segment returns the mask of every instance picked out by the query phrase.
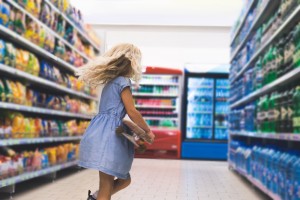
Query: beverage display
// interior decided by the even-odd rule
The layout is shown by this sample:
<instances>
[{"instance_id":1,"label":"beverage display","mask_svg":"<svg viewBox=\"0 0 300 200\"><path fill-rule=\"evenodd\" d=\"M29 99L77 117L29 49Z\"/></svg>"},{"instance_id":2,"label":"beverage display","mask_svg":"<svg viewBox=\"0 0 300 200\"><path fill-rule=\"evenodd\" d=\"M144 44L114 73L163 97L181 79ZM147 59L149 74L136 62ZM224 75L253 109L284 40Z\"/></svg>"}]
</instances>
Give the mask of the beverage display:
<instances>
[{"instance_id":1,"label":"beverage display","mask_svg":"<svg viewBox=\"0 0 300 200\"><path fill-rule=\"evenodd\" d=\"M187 138L212 139L213 115L214 88L214 79L204 78L189 78L187 86L187 102L188 100L187 107L187 125L186 130L187 134Z\"/></svg>"},{"instance_id":2,"label":"beverage display","mask_svg":"<svg viewBox=\"0 0 300 200\"><path fill-rule=\"evenodd\" d=\"M300 160L299 151L284 151L279 147L266 147L258 145L248 146L243 143L239 141L233 140L230 144L230 161L234 164L236 168L242 171L249 176L257 180L273 193L278 195L281 199L288 200L296 200L300 199Z\"/></svg>"}]
</instances>

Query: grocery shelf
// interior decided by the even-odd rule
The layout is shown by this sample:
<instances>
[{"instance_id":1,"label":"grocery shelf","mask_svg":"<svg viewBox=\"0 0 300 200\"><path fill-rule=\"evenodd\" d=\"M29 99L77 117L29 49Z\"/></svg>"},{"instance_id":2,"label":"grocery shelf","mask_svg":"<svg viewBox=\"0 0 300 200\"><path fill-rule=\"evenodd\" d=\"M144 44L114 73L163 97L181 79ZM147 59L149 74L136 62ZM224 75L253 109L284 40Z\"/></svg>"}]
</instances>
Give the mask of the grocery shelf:
<instances>
[{"instance_id":1,"label":"grocery shelf","mask_svg":"<svg viewBox=\"0 0 300 200\"><path fill-rule=\"evenodd\" d=\"M232 80L231 82L235 82L249 67L253 65L256 60L269 45L276 39L284 34L284 31L286 31L294 24L292 23L296 23L299 18L300 12L300 5L298 5L295 9L289 16L281 25L271 37L260 47L247 63L240 71Z\"/></svg>"},{"instance_id":2,"label":"grocery shelf","mask_svg":"<svg viewBox=\"0 0 300 200\"><path fill-rule=\"evenodd\" d=\"M133 96L142 96L149 97L147 96L154 97L178 97L178 95L176 94L166 94L152 93L145 93L135 92L134 91Z\"/></svg>"},{"instance_id":3,"label":"grocery shelf","mask_svg":"<svg viewBox=\"0 0 300 200\"><path fill-rule=\"evenodd\" d=\"M17 69L15 68L13 68L3 64L0 64L0 72L4 72L15 76L21 78L23 78L33 83L39 84L56 90L65 92L69 94L84 98L93 100L97 101L98 99L98 98L85 94L86 93L76 91L72 89L62 86L56 83L45 79L40 77L35 76Z\"/></svg>"},{"instance_id":4,"label":"grocery shelf","mask_svg":"<svg viewBox=\"0 0 300 200\"><path fill-rule=\"evenodd\" d=\"M179 83L154 83L156 82L151 83L143 82L145 83L141 82L140 81L139 85L152 86L179 86Z\"/></svg>"},{"instance_id":5,"label":"grocery shelf","mask_svg":"<svg viewBox=\"0 0 300 200\"><path fill-rule=\"evenodd\" d=\"M33 113L37 113L47 115L51 115L60 116L77 118L86 119L90 119L94 116L91 115L89 115L74 113L68 112L42 108L26 106L12 103L0 102L0 109L8 109L18 111L29 112Z\"/></svg>"},{"instance_id":6,"label":"grocery shelf","mask_svg":"<svg viewBox=\"0 0 300 200\"><path fill-rule=\"evenodd\" d=\"M136 105L136 108L142 108L157 109L176 109L176 106L169 106L165 105L167 106L161 105Z\"/></svg>"},{"instance_id":7,"label":"grocery shelf","mask_svg":"<svg viewBox=\"0 0 300 200\"><path fill-rule=\"evenodd\" d=\"M268 16L270 11L272 11L279 2L275 2L271 0L269 0L266 4L262 10L261 8L260 14L258 14L256 18L248 32L245 37L235 49L234 53L232 53L232 55L230 59L230 62L232 62L234 58L235 58L238 53L246 43L255 29L261 24L263 23L263 19L267 16Z\"/></svg>"},{"instance_id":8,"label":"grocery shelf","mask_svg":"<svg viewBox=\"0 0 300 200\"><path fill-rule=\"evenodd\" d=\"M213 114L212 110L211 112L207 111L191 111L187 113L192 114L211 114L212 115Z\"/></svg>"},{"instance_id":9,"label":"grocery shelf","mask_svg":"<svg viewBox=\"0 0 300 200\"><path fill-rule=\"evenodd\" d=\"M54 63L55 65L60 66L67 70L74 72L76 71L76 68L72 65L61 59L51 53L47 51L35 44L23 37L14 32L7 28L1 25L0 26L0 34L10 38L16 43L20 44L31 50L32 52L44 57L44 58L51 59Z\"/></svg>"},{"instance_id":10,"label":"grocery shelf","mask_svg":"<svg viewBox=\"0 0 300 200\"><path fill-rule=\"evenodd\" d=\"M150 117L144 116L146 117L142 117L146 120L169 120L178 121L179 119L178 118L163 116L165 117Z\"/></svg>"},{"instance_id":11,"label":"grocery shelf","mask_svg":"<svg viewBox=\"0 0 300 200\"><path fill-rule=\"evenodd\" d=\"M216 129L227 129L229 127L223 126L215 126Z\"/></svg>"},{"instance_id":12,"label":"grocery shelf","mask_svg":"<svg viewBox=\"0 0 300 200\"><path fill-rule=\"evenodd\" d=\"M211 126L187 126L187 128L196 128L209 129L213 127Z\"/></svg>"},{"instance_id":13,"label":"grocery shelf","mask_svg":"<svg viewBox=\"0 0 300 200\"><path fill-rule=\"evenodd\" d=\"M82 37L89 43L99 52L100 52L100 49L97 44L90 39L88 35L81 30L78 26L76 26L74 22L70 19L62 12L49 0L44 0L44 2L46 2L53 10L61 15L69 24L73 26Z\"/></svg>"},{"instance_id":14,"label":"grocery shelf","mask_svg":"<svg viewBox=\"0 0 300 200\"><path fill-rule=\"evenodd\" d=\"M276 200L281 200L281 198L277 195L272 192L257 180L251 176L247 174L244 170L240 169L239 168L235 166L235 164L230 161L228 161L229 165L230 168L239 174L244 177L251 183L256 187L262 191L264 193L270 197L271 199Z\"/></svg>"},{"instance_id":15,"label":"grocery shelf","mask_svg":"<svg viewBox=\"0 0 300 200\"><path fill-rule=\"evenodd\" d=\"M300 76L300 68L295 68L295 69L282 76L271 83L256 91L248 95L240 100L236 102L231 105L230 106L231 109L245 104L250 102L263 95L270 92L277 90L278 87L284 85L285 85L294 81Z\"/></svg>"},{"instance_id":16,"label":"grocery shelf","mask_svg":"<svg viewBox=\"0 0 300 200\"><path fill-rule=\"evenodd\" d=\"M300 134L286 133L259 133L251 132L241 131L243 132L236 131L232 131L231 130L230 135L237 136L243 136L252 138L256 138L273 139L277 140L294 141L300 141Z\"/></svg>"},{"instance_id":17,"label":"grocery shelf","mask_svg":"<svg viewBox=\"0 0 300 200\"><path fill-rule=\"evenodd\" d=\"M232 44L237 36L240 32L246 20L248 15L254 6L256 4L257 0L252 0L252 2L250 3L248 8L244 14L240 23L238 27L239 28L236 28L235 32L232 37L231 40L230 44Z\"/></svg>"},{"instance_id":18,"label":"grocery shelf","mask_svg":"<svg viewBox=\"0 0 300 200\"><path fill-rule=\"evenodd\" d=\"M61 41L71 49L75 51L81 56L88 61L91 61L84 53L80 51L71 44L58 34L46 25L45 24L30 13L17 3L12 0L7 0L7 2L8 2L16 8L21 11L28 16L38 24L44 28L45 28L46 31L50 32L50 33Z\"/></svg>"},{"instance_id":19,"label":"grocery shelf","mask_svg":"<svg viewBox=\"0 0 300 200\"><path fill-rule=\"evenodd\" d=\"M0 146L6 146L23 145L31 144L48 143L55 142L72 141L81 140L82 136L65 136L63 137L51 137L33 138L29 138L11 139L0 139Z\"/></svg>"},{"instance_id":20,"label":"grocery shelf","mask_svg":"<svg viewBox=\"0 0 300 200\"><path fill-rule=\"evenodd\" d=\"M178 130L178 127L170 127L156 126L150 126L151 131L163 131L168 133L168 135L174 135L174 133L172 132L167 132L169 131Z\"/></svg>"},{"instance_id":21,"label":"grocery shelf","mask_svg":"<svg viewBox=\"0 0 300 200\"><path fill-rule=\"evenodd\" d=\"M219 86L215 88L218 89L230 89L230 86L226 86L222 87L223 86Z\"/></svg>"},{"instance_id":22,"label":"grocery shelf","mask_svg":"<svg viewBox=\"0 0 300 200\"><path fill-rule=\"evenodd\" d=\"M40 170L31 172L27 172L20 175L2 180L0 180L0 188L16 184L20 182L21 182L38 177L53 173L61 170L67 168L77 165L78 161L73 161L57 165Z\"/></svg>"}]
</instances>

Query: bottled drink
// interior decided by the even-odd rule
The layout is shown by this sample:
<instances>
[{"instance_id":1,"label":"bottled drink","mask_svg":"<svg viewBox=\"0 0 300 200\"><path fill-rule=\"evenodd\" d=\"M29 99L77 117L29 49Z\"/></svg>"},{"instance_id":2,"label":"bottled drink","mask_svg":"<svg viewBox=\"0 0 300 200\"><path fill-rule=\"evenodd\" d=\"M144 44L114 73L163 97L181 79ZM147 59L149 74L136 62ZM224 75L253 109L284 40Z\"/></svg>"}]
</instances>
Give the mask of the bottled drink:
<instances>
[{"instance_id":1,"label":"bottled drink","mask_svg":"<svg viewBox=\"0 0 300 200\"><path fill-rule=\"evenodd\" d=\"M269 120L268 124L269 122L269 132L274 133L276 132L276 120L277 116L276 116L277 114L275 105L276 93L272 93L270 98L269 101L268 119Z\"/></svg>"},{"instance_id":2,"label":"bottled drink","mask_svg":"<svg viewBox=\"0 0 300 200\"><path fill-rule=\"evenodd\" d=\"M263 75L262 62L261 58L259 58L255 65L255 75L256 73L255 78L256 76L255 85L255 89L260 89L262 87L263 81Z\"/></svg>"},{"instance_id":3,"label":"bottled drink","mask_svg":"<svg viewBox=\"0 0 300 200\"><path fill-rule=\"evenodd\" d=\"M275 124L275 132L280 133L281 129L280 126L281 128L281 119L280 121L281 117L281 101L280 103L281 97L281 93L276 93L274 101L275 113L275 120L274 118Z\"/></svg>"},{"instance_id":4,"label":"bottled drink","mask_svg":"<svg viewBox=\"0 0 300 200\"><path fill-rule=\"evenodd\" d=\"M281 124L280 131L281 133L285 133L289 132L287 131L288 115L288 91L284 91L282 94L281 99L281 121L280 126Z\"/></svg>"},{"instance_id":5,"label":"bottled drink","mask_svg":"<svg viewBox=\"0 0 300 200\"><path fill-rule=\"evenodd\" d=\"M293 120L293 132L296 133L300 133L300 86L298 86L295 91L294 95L293 96L294 113Z\"/></svg>"},{"instance_id":6,"label":"bottled drink","mask_svg":"<svg viewBox=\"0 0 300 200\"><path fill-rule=\"evenodd\" d=\"M286 129L287 133L292 133L293 131L293 111L294 113L293 109L294 105L293 104L293 99L294 89L293 87L290 91L289 89L287 100L287 125Z\"/></svg>"}]
</instances>

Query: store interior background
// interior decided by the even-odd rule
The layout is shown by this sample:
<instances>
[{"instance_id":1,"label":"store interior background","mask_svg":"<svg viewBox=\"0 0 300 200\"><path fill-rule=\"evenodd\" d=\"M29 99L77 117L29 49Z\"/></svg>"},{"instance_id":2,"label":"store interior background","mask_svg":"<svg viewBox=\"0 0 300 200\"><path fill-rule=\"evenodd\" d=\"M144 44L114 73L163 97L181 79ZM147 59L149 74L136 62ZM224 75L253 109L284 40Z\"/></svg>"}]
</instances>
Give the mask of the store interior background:
<instances>
[{"instance_id":1,"label":"store interior background","mask_svg":"<svg viewBox=\"0 0 300 200\"><path fill-rule=\"evenodd\" d=\"M148 66L159 66L182 69L187 67L190 71L201 72L211 71L218 72L229 72L230 42L231 29L241 12L243 1L239 0L221 1L217 0L203 1L190 0L186 1L156 0L152 1L144 0L140 1L134 0L127 0L123 1L117 0L110 1L102 0L89 0L85 1L75 0L70 1L77 7L81 9L84 15L85 22L91 24L102 40L102 50L109 48L114 45L123 42L127 42L135 44L142 50L143 56L143 65Z\"/></svg>"}]
</instances>

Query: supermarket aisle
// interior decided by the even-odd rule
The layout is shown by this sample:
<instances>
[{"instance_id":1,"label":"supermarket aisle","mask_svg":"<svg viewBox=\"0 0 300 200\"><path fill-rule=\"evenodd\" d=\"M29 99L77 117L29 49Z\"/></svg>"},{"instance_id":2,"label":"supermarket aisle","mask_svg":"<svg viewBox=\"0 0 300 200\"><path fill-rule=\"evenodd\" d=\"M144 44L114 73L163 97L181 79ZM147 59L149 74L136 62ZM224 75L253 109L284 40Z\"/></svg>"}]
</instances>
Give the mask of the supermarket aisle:
<instances>
[{"instance_id":1,"label":"supermarket aisle","mask_svg":"<svg viewBox=\"0 0 300 200\"><path fill-rule=\"evenodd\" d=\"M133 183L130 188L114 196L113 200L167 200L173 200L177 199L184 200L194 200L198 199L203 200L260 200L266 198L257 193L239 177L229 171L226 162L216 162L173 160L158 160L136 159L132 171ZM97 184L97 172L88 170L84 170L79 172L58 180L53 184L49 183L26 192L14 196L16 200L85 200L86 198L88 189L95 189Z\"/></svg>"}]
</instances>

